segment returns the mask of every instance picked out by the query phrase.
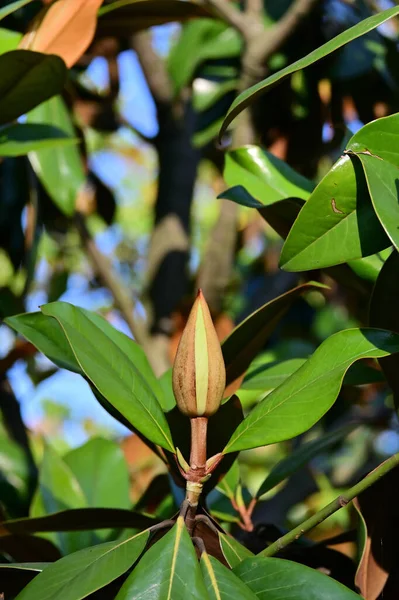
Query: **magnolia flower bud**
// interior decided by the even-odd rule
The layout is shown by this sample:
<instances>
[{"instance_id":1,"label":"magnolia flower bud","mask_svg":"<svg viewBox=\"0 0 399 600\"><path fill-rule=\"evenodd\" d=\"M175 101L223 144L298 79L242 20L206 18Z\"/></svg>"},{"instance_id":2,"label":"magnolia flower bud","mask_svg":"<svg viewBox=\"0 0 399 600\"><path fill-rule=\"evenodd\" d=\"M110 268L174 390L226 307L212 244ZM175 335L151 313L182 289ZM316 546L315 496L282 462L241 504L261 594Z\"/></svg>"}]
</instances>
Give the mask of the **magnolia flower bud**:
<instances>
[{"instance_id":1,"label":"magnolia flower bud","mask_svg":"<svg viewBox=\"0 0 399 600\"><path fill-rule=\"evenodd\" d=\"M220 345L205 298L200 290L193 306L179 344L175 359L173 370L173 388L178 408L184 414L191 418L200 417L209 417L218 410L225 390L226 374L224 362Z\"/></svg>"}]
</instances>

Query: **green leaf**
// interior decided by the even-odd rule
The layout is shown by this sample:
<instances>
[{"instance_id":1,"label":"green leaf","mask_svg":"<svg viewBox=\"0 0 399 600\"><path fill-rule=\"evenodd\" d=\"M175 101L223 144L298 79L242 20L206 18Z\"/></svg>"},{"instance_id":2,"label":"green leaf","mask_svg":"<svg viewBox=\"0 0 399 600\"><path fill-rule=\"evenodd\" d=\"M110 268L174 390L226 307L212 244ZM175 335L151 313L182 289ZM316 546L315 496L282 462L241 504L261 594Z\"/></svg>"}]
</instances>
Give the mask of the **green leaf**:
<instances>
[{"instance_id":1,"label":"green leaf","mask_svg":"<svg viewBox=\"0 0 399 600\"><path fill-rule=\"evenodd\" d=\"M8 569L23 570L27 570L37 572L41 572L52 563L43 563L39 562L37 563L12 563L0 564L0 569Z\"/></svg>"},{"instance_id":2,"label":"green leaf","mask_svg":"<svg viewBox=\"0 0 399 600\"><path fill-rule=\"evenodd\" d=\"M128 509L130 505L129 492L130 484L128 467L121 447L113 441L95 437L82 446L71 451L63 459L75 476L85 495L89 507L122 508ZM103 540L111 533L106 530L100 532L96 530L96 536Z\"/></svg>"},{"instance_id":3,"label":"green leaf","mask_svg":"<svg viewBox=\"0 0 399 600\"><path fill-rule=\"evenodd\" d=\"M13 50L0 56L0 68L2 75L0 82L0 125L10 123L61 91L64 85L67 72L66 66L62 59L57 56L24 50Z\"/></svg>"},{"instance_id":4,"label":"green leaf","mask_svg":"<svg viewBox=\"0 0 399 600\"><path fill-rule=\"evenodd\" d=\"M86 180L81 157L78 146L74 145L36 150L29 153L29 159L36 174L47 192L57 206L65 215L69 216L73 214L77 197L84 185ZM37 107L27 115L28 124L50 124L56 127L72 138L76 138L76 132L66 105L61 97L55 97Z\"/></svg>"},{"instance_id":5,"label":"green leaf","mask_svg":"<svg viewBox=\"0 0 399 600\"><path fill-rule=\"evenodd\" d=\"M231 151L226 154L224 173L224 179L229 186L243 186L249 194L263 205L268 205L283 199L294 197L306 200L314 188L314 184L291 168L288 164L277 158L269 152L257 146L250 145ZM221 193L222 198L227 197Z\"/></svg>"},{"instance_id":6,"label":"green leaf","mask_svg":"<svg viewBox=\"0 0 399 600\"><path fill-rule=\"evenodd\" d=\"M386 259L390 254L392 249L390 247L383 251L374 255L352 261L349 261L348 265L358 276L374 284L383 266Z\"/></svg>"},{"instance_id":7,"label":"green leaf","mask_svg":"<svg viewBox=\"0 0 399 600\"><path fill-rule=\"evenodd\" d=\"M41 466L40 465L38 488L32 502L30 513L32 517L41 517L51 513L55 513L69 509L75 509L82 508L87 506L87 502L83 492L77 480L74 476L72 472L62 459L50 446L46 445ZM61 534L48 536L49 539L57 544L64 553L70 553L87 544L90 538L90 534L63 533L59 533Z\"/></svg>"},{"instance_id":8,"label":"green leaf","mask_svg":"<svg viewBox=\"0 0 399 600\"><path fill-rule=\"evenodd\" d=\"M301 296L304 292L322 288L322 285L315 283L306 283L295 288L269 302L247 317L243 322L238 325L222 344L222 350L226 368L226 386L233 382L245 372L250 364L269 338L279 321L297 298Z\"/></svg>"},{"instance_id":9,"label":"green leaf","mask_svg":"<svg viewBox=\"0 0 399 600\"><path fill-rule=\"evenodd\" d=\"M80 600L100 589L116 579L131 567L143 551L147 542L149 533L145 531L121 541L103 543L96 546L84 549L63 558L49 566L32 581L18 596L17 600L69 600Z\"/></svg>"},{"instance_id":10,"label":"green leaf","mask_svg":"<svg viewBox=\"0 0 399 600\"><path fill-rule=\"evenodd\" d=\"M399 14L399 7L393 7L368 18L341 33L304 57L296 61L285 68L275 73L241 93L233 102L226 116L219 135L222 136L224 132L235 117L258 97L268 89L288 76L311 65L351 41L365 34L374 29L389 19Z\"/></svg>"},{"instance_id":11,"label":"green leaf","mask_svg":"<svg viewBox=\"0 0 399 600\"><path fill-rule=\"evenodd\" d=\"M248 372L240 389L249 390L269 391L274 389L280 385L302 366L307 360L299 357L280 362L269 362L263 365L257 366ZM342 385L361 385L383 381L382 374L376 369L366 364L360 362L352 365L346 374Z\"/></svg>"},{"instance_id":12,"label":"green leaf","mask_svg":"<svg viewBox=\"0 0 399 600\"><path fill-rule=\"evenodd\" d=\"M230 469L222 480L218 484L215 488L223 494L230 499L235 498L235 492L240 480L240 475L238 462L236 460Z\"/></svg>"},{"instance_id":13,"label":"green leaf","mask_svg":"<svg viewBox=\"0 0 399 600\"><path fill-rule=\"evenodd\" d=\"M257 405L238 427L224 450L224 453L253 448L290 439L306 431L316 423L334 403L339 393L344 375L353 362L363 358L379 358L399 351L399 336L383 330L365 328L344 330L329 337L295 373Z\"/></svg>"},{"instance_id":14,"label":"green leaf","mask_svg":"<svg viewBox=\"0 0 399 600\"><path fill-rule=\"evenodd\" d=\"M277 387L302 366L306 361L306 359L298 358L293 358L278 363L274 362L267 363L256 368L248 372L240 389L253 390L261 390L266 391L271 390Z\"/></svg>"},{"instance_id":15,"label":"green leaf","mask_svg":"<svg viewBox=\"0 0 399 600\"><path fill-rule=\"evenodd\" d=\"M254 555L253 553L240 543L232 537L226 534L219 533L219 539L221 548L224 556L231 568L233 568L240 564L242 561Z\"/></svg>"},{"instance_id":16,"label":"green leaf","mask_svg":"<svg viewBox=\"0 0 399 600\"><path fill-rule=\"evenodd\" d=\"M201 556L200 564L209 598L211 600L256 600L254 593L230 570L223 565L216 559L205 552L203 552Z\"/></svg>"},{"instance_id":17,"label":"green leaf","mask_svg":"<svg viewBox=\"0 0 399 600\"><path fill-rule=\"evenodd\" d=\"M21 33L9 30L4 28L0 28L0 55L13 50L17 49L19 43L23 37Z\"/></svg>"},{"instance_id":18,"label":"green leaf","mask_svg":"<svg viewBox=\"0 0 399 600\"><path fill-rule=\"evenodd\" d=\"M29 3L33 1L31 0L18 0L11 3L0 9L0 20L1 20L5 18L9 15L18 10Z\"/></svg>"},{"instance_id":19,"label":"green leaf","mask_svg":"<svg viewBox=\"0 0 399 600\"><path fill-rule=\"evenodd\" d=\"M51 125L22 123L18 123L4 129L0 130L0 156L20 156L44 148L51 148L76 144L78 140L68 136L58 128Z\"/></svg>"},{"instance_id":20,"label":"green leaf","mask_svg":"<svg viewBox=\"0 0 399 600\"><path fill-rule=\"evenodd\" d=\"M168 68L176 94L192 80L199 66L209 59L228 58L239 56L242 46L242 40L240 35L233 27L229 27L222 21L210 19L202 19L188 22L183 28L177 43L173 46L169 57Z\"/></svg>"},{"instance_id":21,"label":"green leaf","mask_svg":"<svg viewBox=\"0 0 399 600\"><path fill-rule=\"evenodd\" d=\"M211 108L214 104L228 93L235 90L238 85L238 79L230 79L226 81L219 82L211 81L213 80L200 79L202 85L196 85L196 80L194 81L193 90L193 106L195 111L202 112Z\"/></svg>"},{"instance_id":22,"label":"green leaf","mask_svg":"<svg viewBox=\"0 0 399 600\"><path fill-rule=\"evenodd\" d=\"M361 167L355 159L345 155L339 159L318 185L301 210L288 235L281 254L280 263L281 267L289 271L313 270L342 263L378 252L388 247L390 243L374 212Z\"/></svg>"},{"instance_id":23,"label":"green leaf","mask_svg":"<svg viewBox=\"0 0 399 600\"><path fill-rule=\"evenodd\" d=\"M40 312L16 315L11 317L7 317L4 321L7 325L22 335L35 346L47 357L60 368L64 368L76 373L83 374L83 373L72 351L61 327L54 319L45 315Z\"/></svg>"},{"instance_id":24,"label":"green leaf","mask_svg":"<svg viewBox=\"0 0 399 600\"><path fill-rule=\"evenodd\" d=\"M220 118L213 122L208 126L201 130L195 133L192 137L192 143L194 147L199 148L203 147L210 142L216 137L219 130L222 119Z\"/></svg>"},{"instance_id":25,"label":"green leaf","mask_svg":"<svg viewBox=\"0 0 399 600\"><path fill-rule=\"evenodd\" d=\"M151 600L204 600L207 596L198 562L191 539L188 533L182 517L178 517L177 521L173 528L149 549L123 585L115 600L139 600L147 598L151 589Z\"/></svg>"},{"instance_id":26,"label":"green leaf","mask_svg":"<svg viewBox=\"0 0 399 600\"><path fill-rule=\"evenodd\" d=\"M340 428L327 434L325 434L313 441L303 444L299 449L295 450L275 465L257 491L256 497L259 498L290 476L316 456L331 448L353 431L357 425L352 424Z\"/></svg>"},{"instance_id":27,"label":"green leaf","mask_svg":"<svg viewBox=\"0 0 399 600\"><path fill-rule=\"evenodd\" d=\"M359 600L359 595L352 591L328 576L306 566L297 563L282 559L257 556L246 560L235 568L234 572L255 594L261 600Z\"/></svg>"},{"instance_id":28,"label":"green leaf","mask_svg":"<svg viewBox=\"0 0 399 600\"><path fill-rule=\"evenodd\" d=\"M83 372L98 390L110 403L120 413L139 431L152 442L172 452L174 447L169 427L160 405L153 391L138 369L124 352L125 346L121 348L115 341L116 336L127 346L130 341L127 336L119 337L118 332L110 334L109 330L105 331L105 326L97 327L95 316L88 317L87 313L78 308L63 302L56 302L41 307L45 315L54 317L61 326Z\"/></svg>"},{"instance_id":29,"label":"green leaf","mask_svg":"<svg viewBox=\"0 0 399 600\"><path fill-rule=\"evenodd\" d=\"M392 115L375 120L367 124L351 137L347 145L347 150L357 154L372 154L399 167L399 149L396 141L399 134L399 112Z\"/></svg>"},{"instance_id":30,"label":"green leaf","mask_svg":"<svg viewBox=\"0 0 399 600\"><path fill-rule=\"evenodd\" d=\"M23 535L35 533L51 532L88 531L94 529L121 528L144 528L153 526L156 522L153 518L130 510L115 508L78 508L49 514L39 517L35 517L16 519L2 522L2 528L0 532L0 538L14 534L19 535Z\"/></svg>"},{"instance_id":31,"label":"green leaf","mask_svg":"<svg viewBox=\"0 0 399 600\"><path fill-rule=\"evenodd\" d=\"M398 189L399 177L399 169L394 165L377 157L364 154L357 154L362 164L367 183L368 188L373 206L379 220L387 235L395 247L399 250L399 231L398 227L399 219Z\"/></svg>"},{"instance_id":32,"label":"green leaf","mask_svg":"<svg viewBox=\"0 0 399 600\"><path fill-rule=\"evenodd\" d=\"M369 312L369 326L387 328L393 331L399 332L399 316L395 299L399 298L399 255L395 249L386 261L379 274L371 298ZM394 403L396 410L399 410L399 355L392 355L379 359L379 362L388 383L392 390Z\"/></svg>"}]
</instances>

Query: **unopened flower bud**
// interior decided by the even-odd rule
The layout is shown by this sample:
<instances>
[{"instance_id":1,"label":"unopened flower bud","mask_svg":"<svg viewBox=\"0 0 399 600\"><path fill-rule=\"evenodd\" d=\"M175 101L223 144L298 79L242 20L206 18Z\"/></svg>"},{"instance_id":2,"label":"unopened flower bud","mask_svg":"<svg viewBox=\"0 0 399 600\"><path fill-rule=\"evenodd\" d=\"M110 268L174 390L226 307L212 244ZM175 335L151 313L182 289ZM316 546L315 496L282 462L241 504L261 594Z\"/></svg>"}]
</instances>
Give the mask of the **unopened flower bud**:
<instances>
[{"instance_id":1,"label":"unopened flower bud","mask_svg":"<svg viewBox=\"0 0 399 600\"><path fill-rule=\"evenodd\" d=\"M218 410L225 390L226 375L224 362L220 345L211 317L208 306L201 291L199 291L180 341L176 355L173 370L173 388L178 408L184 414L191 418L200 417L209 417Z\"/></svg>"}]
</instances>

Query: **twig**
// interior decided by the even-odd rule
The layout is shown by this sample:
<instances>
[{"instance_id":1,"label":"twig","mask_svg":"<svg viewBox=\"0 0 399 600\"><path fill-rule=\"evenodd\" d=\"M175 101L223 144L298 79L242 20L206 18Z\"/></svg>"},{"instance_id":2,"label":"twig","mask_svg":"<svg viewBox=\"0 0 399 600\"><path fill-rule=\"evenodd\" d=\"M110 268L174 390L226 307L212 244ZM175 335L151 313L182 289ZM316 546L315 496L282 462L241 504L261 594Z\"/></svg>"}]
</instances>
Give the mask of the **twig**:
<instances>
[{"instance_id":1,"label":"twig","mask_svg":"<svg viewBox=\"0 0 399 600\"><path fill-rule=\"evenodd\" d=\"M81 238L82 243L98 275L109 290L114 298L115 304L121 312L135 339L139 343L144 345L146 340L145 330L142 324L134 319L134 306L130 299L130 296L123 283L114 272L108 258L101 253L94 241L87 227L85 216L79 212L75 212L75 223Z\"/></svg>"},{"instance_id":2,"label":"twig","mask_svg":"<svg viewBox=\"0 0 399 600\"><path fill-rule=\"evenodd\" d=\"M290 544L297 540L303 535L321 523L330 516L347 505L357 496L367 489L395 467L399 465L399 453L396 453L384 462L357 484L351 488L344 494L342 494L311 517L277 540L260 553L261 556L272 556Z\"/></svg>"}]
</instances>

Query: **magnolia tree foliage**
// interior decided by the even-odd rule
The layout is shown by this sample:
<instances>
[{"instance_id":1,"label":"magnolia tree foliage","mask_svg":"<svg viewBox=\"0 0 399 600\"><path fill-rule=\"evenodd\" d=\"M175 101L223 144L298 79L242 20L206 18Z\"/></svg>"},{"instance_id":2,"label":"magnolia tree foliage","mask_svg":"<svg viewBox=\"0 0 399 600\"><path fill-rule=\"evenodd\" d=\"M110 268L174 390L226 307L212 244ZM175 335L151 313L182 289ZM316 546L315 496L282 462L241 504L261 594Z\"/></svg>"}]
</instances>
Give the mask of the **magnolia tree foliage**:
<instances>
[{"instance_id":1,"label":"magnolia tree foliage","mask_svg":"<svg viewBox=\"0 0 399 600\"><path fill-rule=\"evenodd\" d=\"M129 498L129 472L119 445L98 437L61 456L46 442L38 469L22 421L7 447L8 459L1 467L0 592L19 600L80 600L87 597L122 600L137 598L182 599L348 600L363 597L367 600L398 597L396 538L399 453L372 469L369 463L362 473L291 530L282 530L280 521L256 528L256 515L295 478L306 477L306 466L345 443L366 420L354 412L329 424L333 410L342 407L344 394L376 385L393 391L392 402L398 408L399 325L395 301L398 291L398 222L399 114L392 114L372 121L345 139L337 160L316 183L256 143L256 116L247 109L271 88L323 59L399 15L398 6L366 16L308 54L263 78L264 72L240 71L237 58L263 65L317 2L294 1L275 21L267 47L263 47L264 23L250 1L242 10L235 4L218 0L196 3L179 0L59 1L45 3L25 31L0 30L0 61L3 65L0 87L0 154L8 159L28 156L33 187L41 185L64 224L73 219L84 248L134 334L134 340L93 312L56 299L43 304L38 312L24 312L24 301L33 275L35 226L29 240L23 295L11 290L12 308L3 301L4 324L24 338L24 355L14 346L18 359L38 350L56 367L78 374L86 381L99 404L140 439L158 457L162 470L133 507ZM229 130L233 146L224 152L225 206L242 205L258 213L284 241L280 255L281 270L301 273L303 282L252 311L220 344L205 294L199 290L182 333L172 368L159 377L150 335L136 319L130 299L93 241L86 221L85 200L87 174L70 112L62 96L64 85L73 84L73 72L67 72L100 39L95 37L97 18L101 41L117 27L140 31L152 25L189 19L169 60L176 95L189 86L198 67L210 58L216 71L224 74L206 99L193 98L200 113L230 94L239 92L227 112L202 131L202 144ZM325 282L355 296L357 323L353 328L341 328L304 356L270 358L264 351L288 310L302 299L330 294ZM290 452L275 460L251 494L244 484L239 465L244 453L294 439ZM358 515L351 528L331 540L317 541L309 532L353 502ZM1 7L0 18L6 19L31 4L22 0ZM357 555L345 556L334 546L346 542L357 543ZM180 53L196 33L202 53ZM14 359L10 356L2 361L2 382ZM37 196L28 200L28 208L37 210ZM244 401L249 390L256 390L255 401Z\"/></svg>"}]
</instances>

